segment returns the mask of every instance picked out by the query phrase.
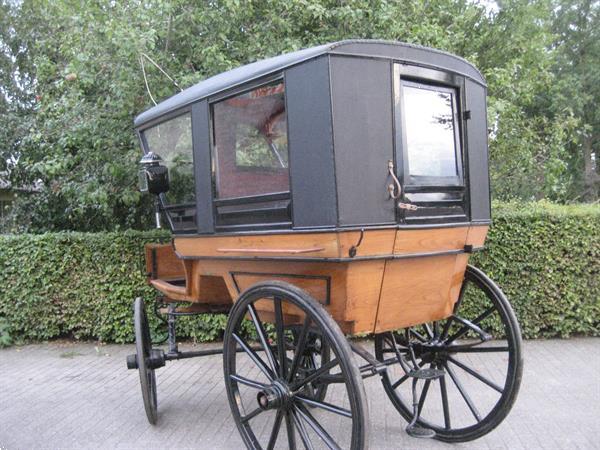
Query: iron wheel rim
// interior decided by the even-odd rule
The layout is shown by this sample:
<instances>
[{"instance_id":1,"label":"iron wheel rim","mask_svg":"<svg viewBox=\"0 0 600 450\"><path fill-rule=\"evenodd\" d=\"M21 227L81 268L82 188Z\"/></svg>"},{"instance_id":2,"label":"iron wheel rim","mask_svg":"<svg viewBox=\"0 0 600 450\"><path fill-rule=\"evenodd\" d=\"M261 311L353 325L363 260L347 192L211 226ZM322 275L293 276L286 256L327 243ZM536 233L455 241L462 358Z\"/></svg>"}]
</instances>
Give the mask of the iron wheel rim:
<instances>
[{"instance_id":1,"label":"iron wheel rim","mask_svg":"<svg viewBox=\"0 0 600 450\"><path fill-rule=\"evenodd\" d=\"M141 298L136 298L134 305L134 323L136 342L136 355L141 388L145 412L148 420L151 424L155 424L157 420L157 395L155 369L151 368L149 363L151 354L152 344L151 339L144 302Z\"/></svg>"}]
</instances>

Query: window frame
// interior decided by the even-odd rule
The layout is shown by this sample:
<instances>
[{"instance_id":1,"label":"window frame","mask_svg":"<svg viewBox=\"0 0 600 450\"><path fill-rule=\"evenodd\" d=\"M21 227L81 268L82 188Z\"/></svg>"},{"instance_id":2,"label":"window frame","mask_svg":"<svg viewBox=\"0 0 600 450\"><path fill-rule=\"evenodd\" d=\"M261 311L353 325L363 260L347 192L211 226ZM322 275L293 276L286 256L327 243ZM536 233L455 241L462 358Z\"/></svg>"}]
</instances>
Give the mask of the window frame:
<instances>
[{"instance_id":1,"label":"window frame","mask_svg":"<svg viewBox=\"0 0 600 450\"><path fill-rule=\"evenodd\" d=\"M208 98L208 112L209 122L212 195L212 204L215 232L275 229L289 229L293 228L292 181L292 171L290 158L289 135L289 119L287 113L287 91L285 77L283 71L253 80L232 88ZM284 87L283 93L286 116L285 121L288 138L288 160L287 171L289 183L289 189L285 191L225 198L218 198L218 157L215 147L215 134L214 105L221 102L269 85L283 83ZM283 221L255 221L251 220L241 223L219 223L223 221L218 208L222 206L246 206L253 203L264 203L270 201L287 201L287 218ZM243 171L262 170L260 168L241 166L235 166ZM247 210L242 210L239 214L249 216ZM275 172L279 169L271 169Z\"/></svg>"},{"instance_id":2,"label":"window frame","mask_svg":"<svg viewBox=\"0 0 600 450\"><path fill-rule=\"evenodd\" d=\"M194 120L192 110L192 105L188 106L172 111L149 122L137 130L138 136L144 155L151 151L145 133L149 130L155 127L188 114L190 118L190 130L192 138L192 165L194 177L194 200L189 202L181 203L169 203L164 193L159 196L159 201L172 233L177 234L188 234L191 232L196 233L198 229L198 222L197 218L198 208L198 200L196 196L196 157L194 149ZM174 216L173 212L186 209L194 210L193 219L189 227L181 228L176 227L177 217Z\"/></svg>"},{"instance_id":3,"label":"window frame","mask_svg":"<svg viewBox=\"0 0 600 450\"><path fill-rule=\"evenodd\" d=\"M421 216L417 213L397 208L397 223L445 223L449 220L460 222L468 221L470 216L470 204L468 187L468 146L466 138L466 130L463 113L466 104L465 93L465 77L454 73L425 67L394 62L392 69L394 131L394 156L396 164L396 173L403 188L403 198L407 194L423 194L436 193L457 195L461 196L461 200L449 200L414 202L417 206L426 206L432 209L433 215ZM450 177L420 176L411 176L410 172L405 127L405 106L402 97L402 87L405 83L409 85L420 85L433 90L438 89L442 92L451 92L454 96L455 101L453 107L455 109L454 124L455 161L457 165L457 175ZM443 211L447 206L461 206L463 214L445 215ZM438 208L439 214L433 209Z\"/></svg>"}]
</instances>

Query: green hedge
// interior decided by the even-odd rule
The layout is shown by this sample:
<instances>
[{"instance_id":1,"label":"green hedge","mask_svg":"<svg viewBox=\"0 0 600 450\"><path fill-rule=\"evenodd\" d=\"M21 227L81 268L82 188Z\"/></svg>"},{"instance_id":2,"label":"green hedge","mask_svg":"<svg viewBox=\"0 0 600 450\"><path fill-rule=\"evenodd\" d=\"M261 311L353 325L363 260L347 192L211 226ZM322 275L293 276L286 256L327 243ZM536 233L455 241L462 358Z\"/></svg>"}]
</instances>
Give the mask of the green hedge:
<instances>
[{"instance_id":1,"label":"green hedge","mask_svg":"<svg viewBox=\"0 0 600 450\"><path fill-rule=\"evenodd\" d=\"M143 246L145 242L168 241L169 235L163 232L142 232L128 231L121 233L64 233L0 236L0 345L8 343L10 335L13 340L43 340L61 336L98 339L109 342L132 342L133 336L131 303L136 296L153 297L153 289L146 284L143 261ZM487 244L488 250L474 257L473 263L482 269L501 286L515 308L525 336L529 338L580 335L600 335L600 206L560 206L538 203L524 205L506 204L494 205L494 222ZM218 339L227 320L223 315L186 318L178 324L179 336L204 341ZM155 319L151 317L156 333L163 329Z\"/></svg>"}]
</instances>

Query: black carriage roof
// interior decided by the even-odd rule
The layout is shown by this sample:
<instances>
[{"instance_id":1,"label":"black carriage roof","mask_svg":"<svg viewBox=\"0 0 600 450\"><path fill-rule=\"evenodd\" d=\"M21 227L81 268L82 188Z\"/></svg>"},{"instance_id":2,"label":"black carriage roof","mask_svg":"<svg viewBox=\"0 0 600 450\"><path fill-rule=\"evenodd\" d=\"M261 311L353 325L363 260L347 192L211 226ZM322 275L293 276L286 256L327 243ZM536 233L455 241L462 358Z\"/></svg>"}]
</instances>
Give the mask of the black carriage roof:
<instances>
[{"instance_id":1,"label":"black carriage roof","mask_svg":"<svg viewBox=\"0 0 600 450\"><path fill-rule=\"evenodd\" d=\"M216 75L188 88L140 114L136 117L134 124L136 128L162 116L192 103L262 77L275 73L292 66L326 54L360 56L391 59L408 63L445 70L468 77L481 84L485 85L485 80L477 68L464 59L452 54L431 48L410 44L391 41L371 40L345 40L301 50L254 62Z\"/></svg>"}]
</instances>

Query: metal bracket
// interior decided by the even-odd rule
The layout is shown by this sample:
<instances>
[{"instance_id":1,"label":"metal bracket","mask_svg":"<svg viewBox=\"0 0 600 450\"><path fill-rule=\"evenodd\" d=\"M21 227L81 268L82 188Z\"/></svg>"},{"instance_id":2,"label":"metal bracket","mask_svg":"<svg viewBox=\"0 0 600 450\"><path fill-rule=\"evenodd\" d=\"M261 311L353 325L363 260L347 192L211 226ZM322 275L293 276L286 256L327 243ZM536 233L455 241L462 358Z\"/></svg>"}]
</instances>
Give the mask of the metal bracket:
<instances>
[{"instance_id":1,"label":"metal bracket","mask_svg":"<svg viewBox=\"0 0 600 450\"><path fill-rule=\"evenodd\" d=\"M413 211L415 211L419 209L420 208L416 205L408 203L399 202L397 206L399 207L397 208Z\"/></svg>"},{"instance_id":2,"label":"metal bracket","mask_svg":"<svg viewBox=\"0 0 600 450\"><path fill-rule=\"evenodd\" d=\"M364 235L364 228L361 228L360 232L360 236L358 242L349 249L349 256L350 258L354 258L356 256L358 247L361 245Z\"/></svg>"}]
</instances>

